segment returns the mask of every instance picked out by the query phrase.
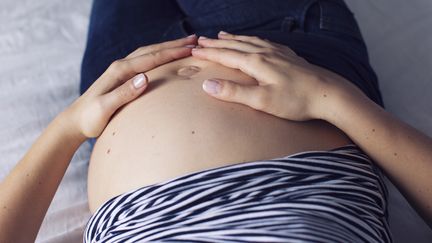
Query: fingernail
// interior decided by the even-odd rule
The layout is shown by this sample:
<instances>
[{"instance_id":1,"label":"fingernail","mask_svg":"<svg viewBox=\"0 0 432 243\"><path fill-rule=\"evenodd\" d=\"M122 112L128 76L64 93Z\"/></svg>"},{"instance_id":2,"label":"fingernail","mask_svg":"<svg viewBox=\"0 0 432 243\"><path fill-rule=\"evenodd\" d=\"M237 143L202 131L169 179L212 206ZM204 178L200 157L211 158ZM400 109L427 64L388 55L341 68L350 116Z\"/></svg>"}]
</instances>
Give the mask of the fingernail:
<instances>
[{"instance_id":1,"label":"fingernail","mask_svg":"<svg viewBox=\"0 0 432 243\"><path fill-rule=\"evenodd\" d=\"M136 75L134 79L133 80L133 86L137 89L138 89L144 86L146 80L146 76L142 73L141 73L137 75Z\"/></svg>"},{"instance_id":2,"label":"fingernail","mask_svg":"<svg viewBox=\"0 0 432 243\"><path fill-rule=\"evenodd\" d=\"M192 38L196 37L196 34L193 34L186 37L187 38Z\"/></svg>"},{"instance_id":3,"label":"fingernail","mask_svg":"<svg viewBox=\"0 0 432 243\"><path fill-rule=\"evenodd\" d=\"M204 36L201 36L197 39L202 40L208 39L208 38Z\"/></svg>"},{"instance_id":4,"label":"fingernail","mask_svg":"<svg viewBox=\"0 0 432 243\"><path fill-rule=\"evenodd\" d=\"M191 48L195 48L197 46L195 45L186 45L183 47Z\"/></svg>"},{"instance_id":5,"label":"fingernail","mask_svg":"<svg viewBox=\"0 0 432 243\"><path fill-rule=\"evenodd\" d=\"M224 31L220 31L219 34L222 35L227 35L228 33Z\"/></svg>"},{"instance_id":6,"label":"fingernail","mask_svg":"<svg viewBox=\"0 0 432 243\"><path fill-rule=\"evenodd\" d=\"M208 79L203 82L203 86L202 86L204 90L205 91L210 94L216 94L220 92L221 88L220 82L216 80L214 80Z\"/></svg>"}]
</instances>

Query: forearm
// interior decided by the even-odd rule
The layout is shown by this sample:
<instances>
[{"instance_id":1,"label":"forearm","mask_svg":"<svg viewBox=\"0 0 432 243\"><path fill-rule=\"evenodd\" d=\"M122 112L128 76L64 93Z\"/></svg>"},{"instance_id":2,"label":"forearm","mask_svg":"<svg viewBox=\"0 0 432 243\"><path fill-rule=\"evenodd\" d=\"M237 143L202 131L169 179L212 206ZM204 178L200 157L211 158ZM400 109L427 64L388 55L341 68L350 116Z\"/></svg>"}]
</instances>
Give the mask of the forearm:
<instances>
[{"instance_id":1,"label":"forearm","mask_svg":"<svg viewBox=\"0 0 432 243\"><path fill-rule=\"evenodd\" d=\"M336 126L343 131L382 168L424 219L431 227L432 212L432 139L421 133L410 126L404 123L368 99L363 95L342 91L336 97L331 104L332 109L325 115L324 119Z\"/></svg>"},{"instance_id":2,"label":"forearm","mask_svg":"<svg viewBox=\"0 0 432 243\"><path fill-rule=\"evenodd\" d=\"M143 73L163 64L186 57L191 55L191 46L196 46L196 35L176 40L139 48L126 57L113 62L110 66L92 86L52 122L34 144L29 151L0 185L0 242L30 242L34 240L52 199L75 151L87 138L100 136L114 113L121 107L143 94L148 84L148 79Z\"/></svg>"},{"instance_id":3,"label":"forearm","mask_svg":"<svg viewBox=\"0 0 432 243\"><path fill-rule=\"evenodd\" d=\"M53 122L52 121L49 125L27 153L0 185L0 204L1 208L0 221L0 242L29 242L34 241L47 210L73 155L85 138L74 133L73 129L66 124L61 113Z\"/></svg>"}]
</instances>

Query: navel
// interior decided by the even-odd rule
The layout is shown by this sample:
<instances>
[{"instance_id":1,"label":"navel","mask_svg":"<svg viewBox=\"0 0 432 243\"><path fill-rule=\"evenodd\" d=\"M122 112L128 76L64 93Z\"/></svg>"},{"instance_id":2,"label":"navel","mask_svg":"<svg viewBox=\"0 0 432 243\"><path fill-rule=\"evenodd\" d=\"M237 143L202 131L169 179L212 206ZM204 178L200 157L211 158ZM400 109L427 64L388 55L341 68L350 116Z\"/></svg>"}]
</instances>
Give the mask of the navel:
<instances>
[{"instance_id":1,"label":"navel","mask_svg":"<svg viewBox=\"0 0 432 243\"><path fill-rule=\"evenodd\" d=\"M196 66L186 66L181 68L177 71L177 75L184 77L190 77L197 73L201 71L201 68L200 68Z\"/></svg>"}]
</instances>

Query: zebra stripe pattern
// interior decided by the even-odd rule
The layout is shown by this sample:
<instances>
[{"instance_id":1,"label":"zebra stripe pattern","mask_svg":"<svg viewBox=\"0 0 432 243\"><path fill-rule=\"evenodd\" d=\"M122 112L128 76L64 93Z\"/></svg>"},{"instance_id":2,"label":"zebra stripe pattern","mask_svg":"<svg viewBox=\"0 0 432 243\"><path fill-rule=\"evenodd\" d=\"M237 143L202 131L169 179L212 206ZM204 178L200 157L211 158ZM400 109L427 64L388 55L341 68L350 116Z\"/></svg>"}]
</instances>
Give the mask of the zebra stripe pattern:
<instances>
[{"instance_id":1,"label":"zebra stripe pattern","mask_svg":"<svg viewBox=\"0 0 432 243\"><path fill-rule=\"evenodd\" d=\"M325 151L308 151L270 160L245 162L193 173L164 182L143 187L137 190L120 195L104 203L90 219L85 230L84 242L266 242L392 242L387 221L387 191L378 167L354 143L331 150Z\"/></svg>"}]
</instances>

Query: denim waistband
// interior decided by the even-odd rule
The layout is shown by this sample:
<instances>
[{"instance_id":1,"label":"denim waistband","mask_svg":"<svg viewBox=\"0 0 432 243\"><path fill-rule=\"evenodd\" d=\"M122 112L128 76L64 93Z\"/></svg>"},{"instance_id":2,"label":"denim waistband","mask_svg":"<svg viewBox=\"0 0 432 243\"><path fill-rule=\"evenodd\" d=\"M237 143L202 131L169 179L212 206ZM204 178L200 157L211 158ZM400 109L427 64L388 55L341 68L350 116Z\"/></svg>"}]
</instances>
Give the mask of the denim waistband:
<instances>
[{"instance_id":1,"label":"denim waistband","mask_svg":"<svg viewBox=\"0 0 432 243\"><path fill-rule=\"evenodd\" d=\"M135 0L127 1L117 0L108 6L103 0L96 0L93 8L85 57L83 61L81 92L85 90L104 72L111 62L123 57L140 46L152 44L186 36L193 33L210 37L215 37L220 29L237 34L253 35L288 46L311 63L324 67L341 75L355 84L379 105L383 106L382 100L375 74L369 63L367 51L353 14L343 0L216 0L209 1L195 0L167 0L149 1Z\"/></svg>"},{"instance_id":2,"label":"denim waistband","mask_svg":"<svg viewBox=\"0 0 432 243\"><path fill-rule=\"evenodd\" d=\"M222 9L218 9L203 15L186 17L184 21L188 23L196 30L212 28L228 28L232 31L243 30L256 26L271 20L271 19L283 16L290 16L297 17L301 16L301 10L304 5L317 0L299 1L279 1L266 1L265 5L257 3L257 0L252 0L254 1L241 2L235 5Z\"/></svg>"},{"instance_id":3,"label":"denim waistband","mask_svg":"<svg viewBox=\"0 0 432 243\"><path fill-rule=\"evenodd\" d=\"M302 1L284 0L266 0L264 5L262 0L251 0L247 1L241 0L237 1L221 0L217 0L203 3L203 1L195 0L177 0L181 8L185 12L186 16L182 21L190 25L195 31L206 30L210 28L218 28L225 29L229 28L231 31L244 30L266 22L272 19L282 17L292 17L298 22L301 29L304 29L306 13L310 6L318 2L325 5L328 2L339 5L345 11L351 13L344 0L327 0L323 1L317 0L306 0ZM330 12L331 8L323 8L322 11L324 22L320 24L325 27L326 21L331 19L334 12Z\"/></svg>"},{"instance_id":4,"label":"denim waistband","mask_svg":"<svg viewBox=\"0 0 432 243\"><path fill-rule=\"evenodd\" d=\"M203 5L201 1L178 0L181 9L185 9L186 16L169 27L160 41L169 39L174 36L184 36L194 33L211 37L216 37L218 31L223 30L237 34L254 35L291 47L297 53L312 63L329 69L341 75L359 87L369 97L379 105L384 106L375 73L370 66L367 50L357 23L351 11L343 0L313 0L293 1L267 0L265 5L260 0L236 1L229 5L227 0L216 0L207 6ZM183 2L187 2L188 6L182 6ZM219 7L212 9L212 5Z\"/></svg>"}]
</instances>

